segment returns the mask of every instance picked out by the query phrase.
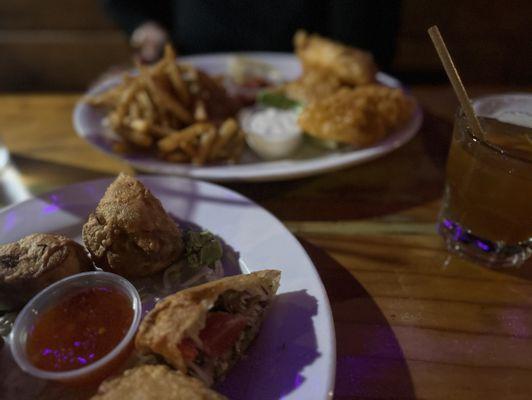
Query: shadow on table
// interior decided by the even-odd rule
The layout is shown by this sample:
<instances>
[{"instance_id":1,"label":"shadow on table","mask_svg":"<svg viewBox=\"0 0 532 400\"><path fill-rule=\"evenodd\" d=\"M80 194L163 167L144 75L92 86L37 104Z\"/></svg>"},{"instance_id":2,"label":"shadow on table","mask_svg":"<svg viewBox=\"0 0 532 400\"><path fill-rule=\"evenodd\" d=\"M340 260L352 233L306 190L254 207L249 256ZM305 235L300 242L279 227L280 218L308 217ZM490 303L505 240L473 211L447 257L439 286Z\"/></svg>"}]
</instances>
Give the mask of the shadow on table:
<instances>
[{"instance_id":1,"label":"shadow on table","mask_svg":"<svg viewBox=\"0 0 532 400\"><path fill-rule=\"evenodd\" d=\"M327 291L335 321L337 356L335 390L335 399L351 399L355 398L374 399L411 399L415 397L411 376L403 353L391 327L375 302L361 284L339 263L318 247L302 239L298 238L316 266ZM354 304L351 310L349 304Z\"/></svg>"},{"instance_id":2,"label":"shadow on table","mask_svg":"<svg viewBox=\"0 0 532 400\"><path fill-rule=\"evenodd\" d=\"M398 212L440 198L442 194L445 175L445 166L451 135L452 127L450 123L439 117L425 112L423 125L415 138L400 148L381 158L343 170L307 178L278 182L232 183L227 186L249 197L269 210L282 220L304 221L370 218Z\"/></svg>"}]
</instances>

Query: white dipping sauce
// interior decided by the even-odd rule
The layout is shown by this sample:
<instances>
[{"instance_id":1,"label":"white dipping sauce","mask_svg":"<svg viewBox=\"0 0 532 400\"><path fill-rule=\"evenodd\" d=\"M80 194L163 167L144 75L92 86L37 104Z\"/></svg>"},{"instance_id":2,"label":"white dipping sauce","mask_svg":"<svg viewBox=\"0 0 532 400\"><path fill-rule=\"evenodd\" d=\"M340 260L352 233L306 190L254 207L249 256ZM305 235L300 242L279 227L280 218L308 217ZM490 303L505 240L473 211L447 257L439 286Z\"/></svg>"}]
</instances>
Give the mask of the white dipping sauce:
<instances>
[{"instance_id":1,"label":"white dipping sauce","mask_svg":"<svg viewBox=\"0 0 532 400\"><path fill-rule=\"evenodd\" d=\"M294 109L288 110L273 108L247 110L242 116L241 121L245 132L248 145L261 157L267 159L274 159L286 157L294 151L300 144L302 140L302 131L297 122L299 111Z\"/></svg>"}]
</instances>

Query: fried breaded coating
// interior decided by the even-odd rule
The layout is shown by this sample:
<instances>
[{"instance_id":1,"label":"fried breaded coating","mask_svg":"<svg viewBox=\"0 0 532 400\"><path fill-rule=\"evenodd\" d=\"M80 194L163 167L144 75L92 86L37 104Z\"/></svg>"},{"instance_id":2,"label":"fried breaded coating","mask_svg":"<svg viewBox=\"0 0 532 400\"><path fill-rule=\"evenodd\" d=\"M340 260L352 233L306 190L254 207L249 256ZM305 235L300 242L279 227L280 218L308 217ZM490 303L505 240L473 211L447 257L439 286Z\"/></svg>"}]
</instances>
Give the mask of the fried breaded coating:
<instances>
[{"instance_id":1,"label":"fried breaded coating","mask_svg":"<svg viewBox=\"0 0 532 400\"><path fill-rule=\"evenodd\" d=\"M302 103L309 103L312 101L321 99L334 93L342 86L340 79L335 75L319 69L313 68L306 68L299 78L284 85L282 89L286 96Z\"/></svg>"},{"instance_id":2,"label":"fried breaded coating","mask_svg":"<svg viewBox=\"0 0 532 400\"><path fill-rule=\"evenodd\" d=\"M304 108L299 118L298 122L301 128L310 135L320 139L349 144L356 147L363 147L371 145L383 138L394 129L398 128L411 118L414 108L413 100L400 89L395 89L380 85L367 85L353 89L343 88L334 94L321 100L314 101Z\"/></svg>"},{"instance_id":3,"label":"fried breaded coating","mask_svg":"<svg viewBox=\"0 0 532 400\"><path fill-rule=\"evenodd\" d=\"M137 277L149 275L163 269L178 259L183 247L181 231L173 219L166 213L161 204L143 184L131 176L120 174L117 178L107 189L94 212L90 214L88 221L83 227L83 240L97 266L105 270L129 277Z\"/></svg>"},{"instance_id":4,"label":"fried breaded coating","mask_svg":"<svg viewBox=\"0 0 532 400\"><path fill-rule=\"evenodd\" d=\"M226 397L219 394L213 390L208 388L199 380L185 375L177 371L172 370L165 366L161 365L144 365L126 371L120 376L102 383L99 388L97 394L92 397L91 400L123 400L121 399L133 400L226 400Z\"/></svg>"},{"instance_id":5,"label":"fried breaded coating","mask_svg":"<svg viewBox=\"0 0 532 400\"><path fill-rule=\"evenodd\" d=\"M21 306L29 300L36 293L62 278L88 270L92 268L92 263L83 246L62 235L36 233L25 237L16 242L0 245L0 300L14 308Z\"/></svg>"},{"instance_id":6,"label":"fried breaded coating","mask_svg":"<svg viewBox=\"0 0 532 400\"><path fill-rule=\"evenodd\" d=\"M309 34L304 31L298 31L294 37L295 52L302 63L304 69L311 68L316 68L335 75L344 83L355 85L361 85L370 83L375 81L375 75L377 71L377 67L371 54L361 50L346 46L342 44L322 37L316 34Z\"/></svg>"},{"instance_id":7,"label":"fried breaded coating","mask_svg":"<svg viewBox=\"0 0 532 400\"><path fill-rule=\"evenodd\" d=\"M243 355L258 332L266 309L274 297L280 283L280 270L264 270L253 273L227 277L180 291L167 297L156 305L145 317L139 327L135 340L136 349L143 354L154 354L164 357L166 362L184 373L197 373L200 368L203 373L196 375L210 385L223 378L226 373ZM222 312L228 312L242 316L247 320L246 328L234 345L234 350L220 355L197 354L190 359L180 345L183 341L193 339L194 343L201 342L201 332L206 326L208 314L213 307ZM198 343L201 350L204 344Z\"/></svg>"}]
</instances>

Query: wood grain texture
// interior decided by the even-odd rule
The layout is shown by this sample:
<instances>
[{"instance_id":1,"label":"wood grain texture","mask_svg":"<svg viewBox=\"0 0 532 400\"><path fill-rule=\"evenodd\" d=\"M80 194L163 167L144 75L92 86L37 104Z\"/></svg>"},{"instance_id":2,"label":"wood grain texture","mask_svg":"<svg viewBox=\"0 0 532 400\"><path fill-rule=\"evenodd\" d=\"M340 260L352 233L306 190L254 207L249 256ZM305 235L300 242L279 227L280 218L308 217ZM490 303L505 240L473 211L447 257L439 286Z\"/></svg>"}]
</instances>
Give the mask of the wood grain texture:
<instances>
[{"instance_id":1,"label":"wood grain texture","mask_svg":"<svg viewBox=\"0 0 532 400\"><path fill-rule=\"evenodd\" d=\"M380 159L346 170L289 182L228 185L253 199L277 215L299 239L316 265L330 297L335 324L338 356L335 399L530 399L532 395L532 263L519 270L492 270L450 255L434 231L444 180L444 168L456 100L450 87L422 86L413 88L413 92L425 109L425 121L420 133L402 148ZM50 94L46 95L0 95L0 122L2 139L8 146L26 184L34 194L82 180L112 176L121 171L133 172L128 166L93 149L75 135L71 123L72 108L79 95ZM470 87L471 96L504 91L530 91L530 87Z\"/></svg>"},{"instance_id":2,"label":"wood grain texture","mask_svg":"<svg viewBox=\"0 0 532 400\"><path fill-rule=\"evenodd\" d=\"M125 35L120 32L113 31L36 31L10 32L0 31L0 51L3 56L0 62L0 91L34 91L46 88L52 88L59 91L76 89L83 90L100 75L112 68L122 65L130 67L130 52Z\"/></svg>"}]
</instances>

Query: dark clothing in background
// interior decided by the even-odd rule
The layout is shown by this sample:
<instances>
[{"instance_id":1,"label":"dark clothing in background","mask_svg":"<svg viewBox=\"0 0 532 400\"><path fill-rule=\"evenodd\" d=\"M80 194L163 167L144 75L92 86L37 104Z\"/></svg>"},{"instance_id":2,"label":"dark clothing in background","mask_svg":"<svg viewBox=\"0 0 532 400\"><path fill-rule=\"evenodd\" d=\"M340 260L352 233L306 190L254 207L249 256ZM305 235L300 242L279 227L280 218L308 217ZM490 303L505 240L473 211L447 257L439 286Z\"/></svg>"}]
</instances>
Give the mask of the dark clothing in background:
<instances>
[{"instance_id":1,"label":"dark clothing in background","mask_svg":"<svg viewBox=\"0 0 532 400\"><path fill-rule=\"evenodd\" d=\"M386 68L391 64L393 56L400 14L400 1L394 0L218 0L103 0L108 11L122 29L130 34L141 24L149 20L154 20L166 28L181 54L203 53L229 51L293 51L292 38L296 30L300 28L338 40L348 44L370 50L381 67Z\"/></svg>"}]
</instances>

